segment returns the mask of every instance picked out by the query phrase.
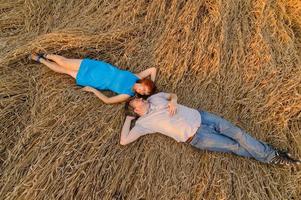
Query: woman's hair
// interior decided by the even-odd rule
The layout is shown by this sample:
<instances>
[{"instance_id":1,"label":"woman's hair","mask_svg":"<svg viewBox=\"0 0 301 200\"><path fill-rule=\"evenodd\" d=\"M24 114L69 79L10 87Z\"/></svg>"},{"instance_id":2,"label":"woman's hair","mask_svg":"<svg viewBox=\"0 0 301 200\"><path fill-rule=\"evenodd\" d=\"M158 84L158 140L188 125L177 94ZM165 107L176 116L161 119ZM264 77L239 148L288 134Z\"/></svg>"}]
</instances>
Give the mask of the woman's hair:
<instances>
[{"instance_id":1,"label":"woman's hair","mask_svg":"<svg viewBox=\"0 0 301 200\"><path fill-rule=\"evenodd\" d=\"M135 82L138 83L139 83L144 85L149 88L149 93L150 91L149 95L140 95L138 94L139 97L146 98L151 95L155 93L157 88L156 88L155 84L152 80L145 78L141 79L140 79Z\"/></svg>"}]
</instances>

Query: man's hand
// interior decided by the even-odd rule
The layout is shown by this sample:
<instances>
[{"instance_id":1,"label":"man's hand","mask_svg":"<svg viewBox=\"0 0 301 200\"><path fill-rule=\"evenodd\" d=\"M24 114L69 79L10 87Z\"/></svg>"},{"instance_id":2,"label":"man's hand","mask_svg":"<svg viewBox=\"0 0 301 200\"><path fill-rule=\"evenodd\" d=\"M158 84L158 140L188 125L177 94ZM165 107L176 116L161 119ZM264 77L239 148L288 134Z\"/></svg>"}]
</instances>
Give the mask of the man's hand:
<instances>
[{"instance_id":1,"label":"man's hand","mask_svg":"<svg viewBox=\"0 0 301 200\"><path fill-rule=\"evenodd\" d=\"M177 95L173 93L170 93L169 96L168 110L170 115L171 116L175 115L177 111Z\"/></svg>"},{"instance_id":2,"label":"man's hand","mask_svg":"<svg viewBox=\"0 0 301 200\"><path fill-rule=\"evenodd\" d=\"M136 118L132 116L127 115L129 116L126 116L126 119L130 120L134 120Z\"/></svg>"},{"instance_id":3,"label":"man's hand","mask_svg":"<svg viewBox=\"0 0 301 200\"><path fill-rule=\"evenodd\" d=\"M168 109L170 116L172 116L176 114L177 110L177 103L176 103L172 101L171 100L168 104Z\"/></svg>"}]
</instances>

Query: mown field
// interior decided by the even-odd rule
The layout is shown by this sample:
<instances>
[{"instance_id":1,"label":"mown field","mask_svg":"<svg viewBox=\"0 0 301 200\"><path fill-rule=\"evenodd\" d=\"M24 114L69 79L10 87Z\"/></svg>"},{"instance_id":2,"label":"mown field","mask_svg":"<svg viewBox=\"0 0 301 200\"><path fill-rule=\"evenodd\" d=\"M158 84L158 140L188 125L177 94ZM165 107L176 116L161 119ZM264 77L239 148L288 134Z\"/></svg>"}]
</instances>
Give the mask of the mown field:
<instances>
[{"instance_id":1,"label":"mown field","mask_svg":"<svg viewBox=\"0 0 301 200\"><path fill-rule=\"evenodd\" d=\"M201 108L222 116L248 131L253 136L301 157L301 0L173 0L140 0L0 0L0 199L14 200L65 199L125 199L129 200L144 199L204 199L208 200L235 199L251 200L301 199L301 170L295 168L270 166L256 161L227 154L199 151L185 144L180 144L167 137L157 134L146 136L127 146L120 146L119 137L124 118L124 105L104 105L96 96L82 91L70 77L52 72L46 67L28 60L28 55L32 52L57 53L68 57L81 58L87 57L104 60L122 68L137 72L153 66L158 69L157 84L159 90L178 94L179 103L195 108Z\"/></svg>"}]
</instances>

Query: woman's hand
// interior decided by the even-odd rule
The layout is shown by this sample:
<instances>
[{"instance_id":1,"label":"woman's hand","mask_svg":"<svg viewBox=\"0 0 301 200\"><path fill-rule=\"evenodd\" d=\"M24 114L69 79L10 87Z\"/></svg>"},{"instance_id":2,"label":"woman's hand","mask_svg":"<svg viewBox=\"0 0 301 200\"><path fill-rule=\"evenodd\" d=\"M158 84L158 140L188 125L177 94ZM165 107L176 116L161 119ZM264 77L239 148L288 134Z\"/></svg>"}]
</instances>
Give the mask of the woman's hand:
<instances>
[{"instance_id":1,"label":"woman's hand","mask_svg":"<svg viewBox=\"0 0 301 200\"><path fill-rule=\"evenodd\" d=\"M177 110L177 103L172 101L171 100L168 104L168 109L170 116L172 116L176 114Z\"/></svg>"}]
</instances>

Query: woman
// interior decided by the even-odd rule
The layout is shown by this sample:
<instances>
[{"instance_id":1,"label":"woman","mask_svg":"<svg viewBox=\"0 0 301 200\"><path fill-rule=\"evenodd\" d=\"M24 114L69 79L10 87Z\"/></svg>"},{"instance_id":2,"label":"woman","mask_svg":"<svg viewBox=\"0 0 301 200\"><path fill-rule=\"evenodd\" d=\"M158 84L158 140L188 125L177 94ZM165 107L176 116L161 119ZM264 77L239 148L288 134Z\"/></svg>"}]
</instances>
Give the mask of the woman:
<instances>
[{"instance_id":1,"label":"woman","mask_svg":"<svg viewBox=\"0 0 301 200\"><path fill-rule=\"evenodd\" d=\"M122 102L127 100L136 93L143 95L149 95L153 94L156 88L154 82L156 75L156 68L152 67L145 70L137 74L127 71L121 70L110 64L102 61L89 59L69 59L59 55L49 54L31 54L30 59L36 61L45 65L52 70L59 73L67 74L75 78L78 85L85 86L83 90L85 91L92 92L105 103L112 104ZM108 97L103 94L99 90L110 90L117 93L118 95L112 97ZM151 76L151 80L145 77Z\"/></svg>"}]
</instances>

